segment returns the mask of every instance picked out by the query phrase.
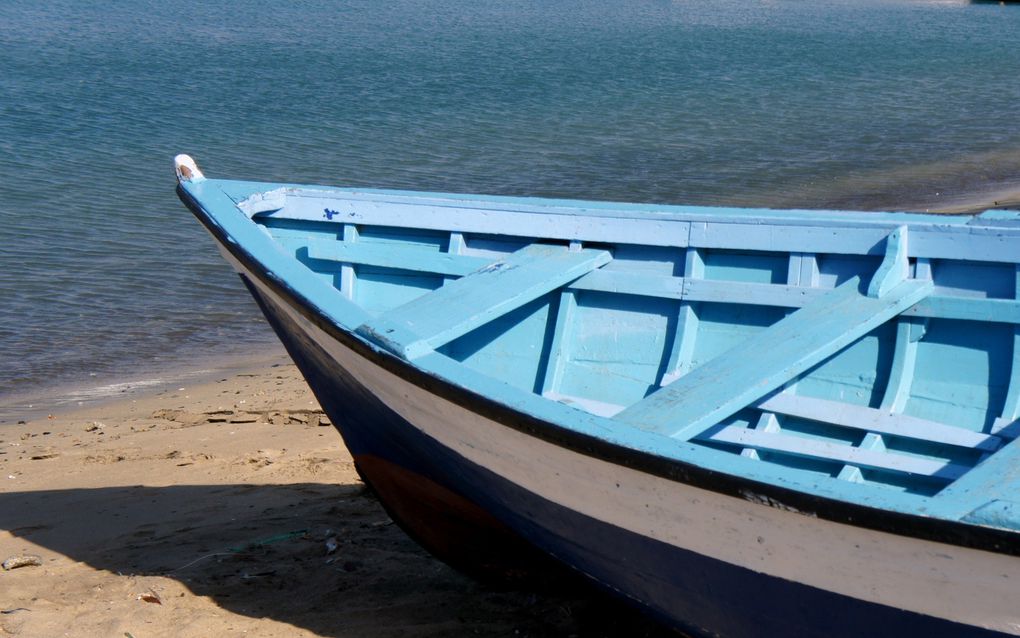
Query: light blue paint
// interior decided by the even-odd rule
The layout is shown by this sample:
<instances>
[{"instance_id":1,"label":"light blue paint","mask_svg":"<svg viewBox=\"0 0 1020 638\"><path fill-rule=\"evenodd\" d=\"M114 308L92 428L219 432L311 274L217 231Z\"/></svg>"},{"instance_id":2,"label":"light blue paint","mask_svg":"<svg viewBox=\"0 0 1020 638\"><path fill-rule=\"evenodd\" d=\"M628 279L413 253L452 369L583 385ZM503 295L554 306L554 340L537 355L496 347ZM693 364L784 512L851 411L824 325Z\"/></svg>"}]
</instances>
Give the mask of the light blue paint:
<instances>
[{"instance_id":1,"label":"light blue paint","mask_svg":"<svg viewBox=\"0 0 1020 638\"><path fill-rule=\"evenodd\" d=\"M551 423L626 446L803 491L899 511L962 518L1020 486L1016 449L1007 430L993 436L993 424L1015 414L1017 250L1009 262L952 258L970 244L976 250L1020 242L1020 227L996 226L986 218L979 234L962 218L803 212L792 224L790 211L673 208L665 220L660 207L551 200L320 189L288 191L282 207L250 217L240 193L251 187L209 180L184 186L213 210L218 224L337 325L439 377ZM742 241L758 246L770 223L781 229L781 247L803 239L813 250L743 249ZM917 238L936 234L948 255L917 257ZM695 245L700 231L725 226L725 248ZM330 222L305 216L309 196L319 208L349 211ZM554 245L537 244L528 222L541 218L540 230L556 226ZM845 240L837 253L817 252L821 237L837 231ZM355 305L344 299L341 269L351 264ZM644 258L631 240L657 233L656 246ZM969 520L1010 526L1008 515L973 515ZM628 224L625 244L613 240L622 219ZM423 229L411 226L417 202Z\"/></svg>"},{"instance_id":2,"label":"light blue paint","mask_svg":"<svg viewBox=\"0 0 1020 638\"><path fill-rule=\"evenodd\" d=\"M609 262L611 258L609 252L594 250L569 251L562 247L534 244L481 268L427 296L409 295L405 303L375 320L358 328L358 333L409 359L419 357L431 349L445 344Z\"/></svg>"},{"instance_id":3,"label":"light blue paint","mask_svg":"<svg viewBox=\"0 0 1020 638\"><path fill-rule=\"evenodd\" d=\"M860 295L857 281L851 280L828 294L775 323L740 345L712 359L652 396L630 407L618 416L627 423L683 439L695 436L710 426L825 360L930 293L931 283L915 281L903 282L878 299Z\"/></svg>"}]
</instances>

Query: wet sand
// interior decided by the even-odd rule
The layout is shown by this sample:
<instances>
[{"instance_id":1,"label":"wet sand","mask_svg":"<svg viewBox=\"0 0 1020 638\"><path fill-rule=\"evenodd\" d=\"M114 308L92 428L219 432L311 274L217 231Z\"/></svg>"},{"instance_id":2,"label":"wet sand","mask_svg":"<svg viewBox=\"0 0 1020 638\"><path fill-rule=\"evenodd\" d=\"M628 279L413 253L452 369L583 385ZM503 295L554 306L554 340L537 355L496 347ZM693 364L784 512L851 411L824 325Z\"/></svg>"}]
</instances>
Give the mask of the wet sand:
<instances>
[{"instance_id":1,"label":"wet sand","mask_svg":"<svg viewBox=\"0 0 1020 638\"><path fill-rule=\"evenodd\" d=\"M149 637L164 636L327 636L331 637L520 636L666 637L676 635L574 580L538 582L508 588L474 581L431 557L400 530L358 478L350 456L291 364L279 364L222 377L199 385L168 389L118 402L0 427L0 560L38 557L40 564L0 571L0 635Z\"/></svg>"}]
</instances>

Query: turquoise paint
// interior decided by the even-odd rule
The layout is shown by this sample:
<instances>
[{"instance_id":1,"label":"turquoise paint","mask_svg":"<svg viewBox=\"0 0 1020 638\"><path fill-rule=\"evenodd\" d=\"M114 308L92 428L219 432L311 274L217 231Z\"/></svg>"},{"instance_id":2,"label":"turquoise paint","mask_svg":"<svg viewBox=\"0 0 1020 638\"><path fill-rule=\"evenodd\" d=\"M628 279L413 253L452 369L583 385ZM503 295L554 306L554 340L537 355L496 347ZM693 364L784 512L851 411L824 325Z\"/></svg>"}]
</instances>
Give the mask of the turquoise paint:
<instances>
[{"instance_id":1,"label":"turquoise paint","mask_svg":"<svg viewBox=\"0 0 1020 638\"><path fill-rule=\"evenodd\" d=\"M356 305L343 305L334 275L369 252L335 250L330 260L305 259L301 241L327 252L326 243L354 239L349 218L329 229L304 216L303 196L284 198L284 208L255 217L287 248L282 251L215 187L229 183L210 181L185 186L210 202L228 227L277 272L290 272L310 298L330 301L326 314L348 331L365 324L370 338L387 322L424 321L436 335L461 323L453 339L411 353L416 366L534 416L623 445L800 490L903 511L962 517L1009 487L988 488L994 466L1013 463L1017 450L1008 438L987 437L993 422L1012 410L1016 252L1011 263L914 257L915 237L947 235L936 243L955 255L967 243L980 248L1020 239L1020 228L985 226L990 232L975 235L967 225L970 218L932 219L926 216L807 213L790 227L788 211L673 208L678 219L663 222L660 207L576 203L573 215L564 201L376 192L371 204L386 228L369 230L373 263L352 265ZM710 409L703 421L657 407L687 383L697 388L693 405L732 396L779 370L813 339L823 348L773 388L788 394L760 398L765 409L734 402L732 415ZM512 212L517 203L531 216L552 209L545 222L591 238L569 252L564 241L553 255L607 255L567 277L542 256L551 249L521 249L531 240ZM434 274L436 259L536 267L517 287L548 280L511 310L473 319L501 297L514 296L515 284L503 290L462 265ZM613 219L628 219L628 238L645 233L644 223L662 231L659 242L675 236L671 227L728 227L727 248L694 248L678 235L674 246L653 247L645 257L632 243L615 244ZM742 240L760 246L762 225L783 223L784 245L801 237L810 244L837 227L847 246L859 245L863 254L739 250ZM446 200L446 215L455 230L417 229L405 211L420 201L427 208ZM923 279L907 279L876 298L863 295L864 282L887 279L889 256ZM664 423L685 423L690 443L669 438L676 428L651 433L642 429L661 412ZM332 211L364 200L364 191L336 189ZM417 334L405 343L399 335L386 347L407 354L406 343L424 343ZM720 370L744 370L745 382L719 381ZM886 238L903 226L909 239L888 250ZM431 207L418 217L438 226L441 220ZM366 237L367 216L356 223L358 243ZM904 313L927 305L928 321ZM968 320L939 317L942 312L973 314ZM855 312L865 319L863 327L851 329ZM422 307L441 309L418 319ZM318 190L313 198L321 202L330 193ZM379 316L373 323L359 304ZM1008 299L1005 282L1015 285ZM504 265L479 270L499 272Z\"/></svg>"}]
</instances>

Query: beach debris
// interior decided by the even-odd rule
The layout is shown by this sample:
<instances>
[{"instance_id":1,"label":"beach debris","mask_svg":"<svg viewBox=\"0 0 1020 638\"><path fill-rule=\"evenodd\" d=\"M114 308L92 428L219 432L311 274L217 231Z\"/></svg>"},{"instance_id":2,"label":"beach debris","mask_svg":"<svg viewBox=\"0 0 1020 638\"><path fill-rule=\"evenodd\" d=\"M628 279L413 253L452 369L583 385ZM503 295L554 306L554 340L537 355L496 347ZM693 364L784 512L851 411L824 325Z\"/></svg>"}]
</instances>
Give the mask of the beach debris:
<instances>
[{"instance_id":1,"label":"beach debris","mask_svg":"<svg viewBox=\"0 0 1020 638\"><path fill-rule=\"evenodd\" d=\"M2 566L3 570L8 571L24 567L33 566L42 566L42 558L36 555L25 554L18 556L13 556L3 561Z\"/></svg>"},{"instance_id":2,"label":"beach debris","mask_svg":"<svg viewBox=\"0 0 1020 638\"><path fill-rule=\"evenodd\" d=\"M16 607L18 608L13 608L0 610L0 615L8 615L16 613L22 611L31 611L30 609L21 607Z\"/></svg>"},{"instance_id":3,"label":"beach debris","mask_svg":"<svg viewBox=\"0 0 1020 638\"><path fill-rule=\"evenodd\" d=\"M94 421L87 423L84 429L87 432L93 432L100 431L107 426L102 423L97 421Z\"/></svg>"},{"instance_id":4,"label":"beach debris","mask_svg":"<svg viewBox=\"0 0 1020 638\"><path fill-rule=\"evenodd\" d=\"M296 538L301 538L307 536L309 529L300 529L253 541L242 546L226 548L229 553L242 553L254 550L269 545Z\"/></svg>"},{"instance_id":5,"label":"beach debris","mask_svg":"<svg viewBox=\"0 0 1020 638\"><path fill-rule=\"evenodd\" d=\"M331 427L332 423L329 418L329 417L322 413L319 417L318 425L321 427Z\"/></svg>"},{"instance_id":6,"label":"beach debris","mask_svg":"<svg viewBox=\"0 0 1020 638\"><path fill-rule=\"evenodd\" d=\"M162 604L161 598L156 592L150 589L148 591L137 595L136 600L145 601L143 602L158 604Z\"/></svg>"},{"instance_id":7,"label":"beach debris","mask_svg":"<svg viewBox=\"0 0 1020 638\"><path fill-rule=\"evenodd\" d=\"M329 537L325 542L325 549L327 555L335 553L339 547L339 543L336 537Z\"/></svg>"},{"instance_id":8,"label":"beach debris","mask_svg":"<svg viewBox=\"0 0 1020 638\"><path fill-rule=\"evenodd\" d=\"M58 457L60 455L57 453L42 453L44 454L39 454L31 456L29 460L42 460L54 458Z\"/></svg>"}]
</instances>

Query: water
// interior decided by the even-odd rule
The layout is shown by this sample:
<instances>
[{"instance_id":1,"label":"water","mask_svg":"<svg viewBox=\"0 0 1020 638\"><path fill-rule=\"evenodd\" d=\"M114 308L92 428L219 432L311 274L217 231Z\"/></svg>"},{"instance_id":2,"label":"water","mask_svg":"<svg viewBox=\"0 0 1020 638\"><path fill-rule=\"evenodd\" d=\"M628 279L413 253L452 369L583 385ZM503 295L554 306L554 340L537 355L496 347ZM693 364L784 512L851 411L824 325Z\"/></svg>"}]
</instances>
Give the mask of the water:
<instances>
[{"instance_id":1,"label":"water","mask_svg":"<svg viewBox=\"0 0 1020 638\"><path fill-rule=\"evenodd\" d=\"M920 0L712 0L313 0L297 1L3 0L0 14L0 421L40 398L47 407L68 397L61 388L119 387L115 383L274 348L272 336L204 233L174 196L170 160L178 151L193 154L208 175L262 180L677 203L915 209L981 206L1020 192L1020 6Z\"/></svg>"}]
</instances>

